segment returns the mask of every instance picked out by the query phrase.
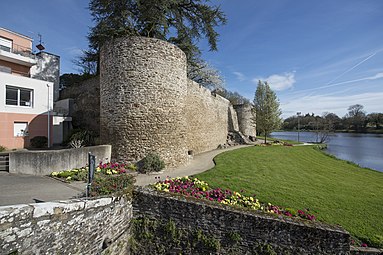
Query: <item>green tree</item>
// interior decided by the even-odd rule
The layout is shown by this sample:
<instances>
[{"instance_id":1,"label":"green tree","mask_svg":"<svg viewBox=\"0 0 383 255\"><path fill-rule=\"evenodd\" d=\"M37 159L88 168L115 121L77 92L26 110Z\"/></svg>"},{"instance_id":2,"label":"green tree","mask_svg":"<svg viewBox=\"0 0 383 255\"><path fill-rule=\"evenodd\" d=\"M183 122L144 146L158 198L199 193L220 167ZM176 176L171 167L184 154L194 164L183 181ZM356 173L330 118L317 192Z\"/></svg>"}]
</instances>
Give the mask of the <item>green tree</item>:
<instances>
[{"instance_id":1,"label":"green tree","mask_svg":"<svg viewBox=\"0 0 383 255\"><path fill-rule=\"evenodd\" d=\"M266 82L259 81L255 94L254 100L254 104L256 113L255 119L258 130L262 131L265 137L265 144L266 142L266 137L270 134L272 130L279 128L281 121L280 114L281 116L281 111L279 107L279 102L277 97L274 91L270 87L268 83Z\"/></svg>"},{"instance_id":2,"label":"green tree","mask_svg":"<svg viewBox=\"0 0 383 255\"><path fill-rule=\"evenodd\" d=\"M367 115L368 122L374 125L375 125L376 129L380 129L381 128L381 124L383 124L383 113L371 113Z\"/></svg>"},{"instance_id":3,"label":"green tree","mask_svg":"<svg viewBox=\"0 0 383 255\"><path fill-rule=\"evenodd\" d=\"M348 109L348 114L347 112L346 118L356 132L360 132L363 126L364 127L365 126L366 116L366 114L364 110L362 109L364 108L363 105L357 104L353 105L351 105Z\"/></svg>"},{"instance_id":4,"label":"green tree","mask_svg":"<svg viewBox=\"0 0 383 255\"><path fill-rule=\"evenodd\" d=\"M185 52L190 66L188 69L193 70L193 65L197 66L200 59L200 50L196 43L202 38L207 38L211 50L217 50L218 34L215 29L218 26L226 23L226 18L219 6L214 6L208 5L209 0L91 0L89 6L90 11L95 25L90 31L88 36L89 42L89 49L80 60L83 64L88 61L99 62L99 52L101 47L106 41L116 37L127 36L143 36L156 38L168 41L178 46Z\"/></svg>"}]
</instances>

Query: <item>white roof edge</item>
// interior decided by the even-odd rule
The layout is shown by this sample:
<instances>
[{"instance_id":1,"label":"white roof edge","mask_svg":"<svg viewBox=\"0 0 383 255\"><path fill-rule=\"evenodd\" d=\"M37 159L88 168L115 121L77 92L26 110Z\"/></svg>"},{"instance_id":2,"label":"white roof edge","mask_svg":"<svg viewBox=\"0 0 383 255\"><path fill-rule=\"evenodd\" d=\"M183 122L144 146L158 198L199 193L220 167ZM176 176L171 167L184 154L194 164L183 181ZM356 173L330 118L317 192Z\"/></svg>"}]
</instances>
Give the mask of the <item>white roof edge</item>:
<instances>
[{"instance_id":1,"label":"white roof edge","mask_svg":"<svg viewBox=\"0 0 383 255\"><path fill-rule=\"evenodd\" d=\"M21 34L5 28L1 27L0 26L0 30L2 30L16 35L28 40L33 41L33 40L32 38Z\"/></svg>"}]
</instances>

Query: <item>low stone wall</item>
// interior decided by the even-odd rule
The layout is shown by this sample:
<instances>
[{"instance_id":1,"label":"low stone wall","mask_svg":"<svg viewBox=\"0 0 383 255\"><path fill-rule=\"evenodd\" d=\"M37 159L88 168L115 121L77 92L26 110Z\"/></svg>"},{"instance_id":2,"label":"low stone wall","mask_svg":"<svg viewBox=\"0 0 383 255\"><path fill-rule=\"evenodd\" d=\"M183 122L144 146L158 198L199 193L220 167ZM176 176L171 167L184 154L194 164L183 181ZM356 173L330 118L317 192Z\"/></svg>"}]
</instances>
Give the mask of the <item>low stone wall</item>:
<instances>
[{"instance_id":1,"label":"low stone wall","mask_svg":"<svg viewBox=\"0 0 383 255\"><path fill-rule=\"evenodd\" d=\"M175 197L170 194L157 192L144 188L137 188L134 193L132 202L124 198L102 198L91 200L79 200L22 205L4 206L0 208L0 255L7 254L179 254L344 254L350 254L350 235L340 228L320 223L256 213L182 197ZM379 250L354 249L351 254L378 254Z\"/></svg>"},{"instance_id":2,"label":"low stone wall","mask_svg":"<svg viewBox=\"0 0 383 255\"><path fill-rule=\"evenodd\" d=\"M114 254L119 254L127 243L126 238L122 244L117 241L122 235L125 239L128 235L129 226L132 216L132 206L130 202L120 198L102 198L98 199L84 201L54 202L35 204L7 206L0 207L0 254L99 254L108 250L112 250Z\"/></svg>"},{"instance_id":3,"label":"low stone wall","mask_svg":"<svg viewBox=\"0 0 383 255\"><path fill-rule=\"evenodd\" d=\"M206 240L207 244L214 244L217 249L213 254L228 254L233 245L232 235L235 235L237 240L236 254L254 254L265 250L274 251L278 254L348 254L350 250L350 235L342 229L315 222L310 222L293 219L272 217L271 215L261 215L250 212L234 210L230 208L216 205L209 205L196 201L189 201L182 197L176 198L169 195L144 189L140 189L135 192L133 204L135 218L144 217L151 219L174 222L177 228L185 229L189 232L198 231L200 240ZM151 237L152 242L162 242L162 236ZM150 242L146 242L144 247L146 251L150 251ZM185 250L182 254L191 254L197 250ZM168 250L167 254L176 254L177 250ZM203 238L202 233L209 236ZM273 253L260 253L264 255Z\"/></svg>"},{"instance_id":4,"label":"low stone wall","mask_svg":"<svg viewBox=\"0 0 383 255\"><path fill-rule=\"evenodd\" d=\"M26 151L20 151L10 152L9 161L9 173L16 173L36 175L47 175L54 171L59 171L82 167L88 164L88 153L90 152L96 156L96 164L100 161L110 161L111 157L111 145L102 145L98 146L95 146L79 148L56 150Z\"/></svg>"}]
</instances>

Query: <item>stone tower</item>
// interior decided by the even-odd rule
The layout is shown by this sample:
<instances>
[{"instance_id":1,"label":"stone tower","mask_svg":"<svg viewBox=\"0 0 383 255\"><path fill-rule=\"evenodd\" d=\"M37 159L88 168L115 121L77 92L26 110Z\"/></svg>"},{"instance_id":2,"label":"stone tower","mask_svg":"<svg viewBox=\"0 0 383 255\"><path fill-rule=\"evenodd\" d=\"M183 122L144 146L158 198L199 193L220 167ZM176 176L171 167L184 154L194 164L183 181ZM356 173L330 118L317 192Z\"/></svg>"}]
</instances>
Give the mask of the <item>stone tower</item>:
<instances>
[{"instance_id":1,"label":"stone tower","mask_svg":"<svg viewBox=\"0 0 383 255\"><path fill-rule=\"evenodd\" d=\"M251 104L243 104L239 105L234 105L234 109L236 110L237 114L238 121L239 127L239 131L246 137L252 136L255 137L256 135L256 125L254 120L255 114L253 110L253 108Z\"/></svg>"},{"instance_id":2,"label":"stone tower","mask_svg":"<svg viewBox=\"0 0 383 255\"><path fill-rule=\"evenodd\" d=\"M100 61L100 135L101 143L112 145L112 157L119 161L136 161L141 159L151 152L157 153L165 162L167 167L174 167L186 163L187 159L186 134L186 118L184 112L187 89L186 56L179 48L169 43L157 39L141 37L125 37L112 40L105 44L101 50Z\"/></svg>"}]
</instances>

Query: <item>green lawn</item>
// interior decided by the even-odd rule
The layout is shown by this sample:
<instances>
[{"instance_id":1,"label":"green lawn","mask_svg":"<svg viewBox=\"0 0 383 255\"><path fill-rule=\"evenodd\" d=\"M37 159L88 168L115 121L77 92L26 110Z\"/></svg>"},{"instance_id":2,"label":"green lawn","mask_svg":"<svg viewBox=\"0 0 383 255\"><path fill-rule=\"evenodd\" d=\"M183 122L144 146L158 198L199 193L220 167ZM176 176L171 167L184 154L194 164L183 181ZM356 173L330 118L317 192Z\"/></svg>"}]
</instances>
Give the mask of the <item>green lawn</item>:
<instances>
[{"instance_id":1,"label":"green lawn","mask_svg":"<svg viewBox=\"0 0 383 255\"><path fill-rule=\"evenodd\" d=\"M319 220L332 224L338 224L342 226L352 235L373 246L383 247L383 173L359 167L331 157L317 150L312 146L285 147L281 146L270 146L268 147L250 147L222 153L215 158L216 166L212 169L196 176L201 179L208 182L211 186L231 189L237 191L244 190L244 194L251 195L256 194L257 198L265 202L270 202L280 206L298 209L308 208L316 215Z\"/></svg>"}]
</instances>

